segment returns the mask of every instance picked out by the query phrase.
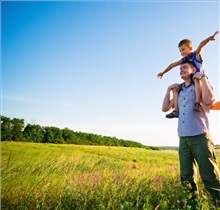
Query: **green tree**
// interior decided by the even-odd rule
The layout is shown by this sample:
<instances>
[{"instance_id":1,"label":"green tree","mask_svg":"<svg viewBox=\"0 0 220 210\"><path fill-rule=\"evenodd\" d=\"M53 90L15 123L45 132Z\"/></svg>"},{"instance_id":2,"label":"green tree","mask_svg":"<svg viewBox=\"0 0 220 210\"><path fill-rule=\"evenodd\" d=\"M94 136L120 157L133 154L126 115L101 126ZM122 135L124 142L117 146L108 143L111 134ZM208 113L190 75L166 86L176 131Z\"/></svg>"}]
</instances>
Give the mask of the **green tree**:
<instances>
[{"instance_id":1,"label":"green tree","mask_svg":"<svg viewBox=\"0 0 220 210\"><path fill-rule=\"evenodd\" d=\"M43 128L44 132L44 141L42 142L51 143L60 144L65 143L64 140L62 136L62 132L59 128L55 127L45 127Z\"/></svg>"},{"instance_id":2,"label":"green tree","mask_svg":"<svg viewBox=\"0 0 220 210\"><path fill-rule=\"evenodd\" d=\"M12 128L11 119L7 117L3 116L1 116L1 141L11 141L13 136L12 135L12 131L11 133Z\"/></svg>"},{"instance_id":3,"label":"green tree","mask_svg":"<svg viewBox=\"0 0 220 210\"><path fill-rule=\"evenodd\" d=\"M44 136L42 127L39 125L35 125L27 124L27 125L24 129L23 134L25 138L28 142L32 142L41 143L43 140Z\"/></svg>"},{"instance_id":4,"label":"green tree","mask_svg":"<svg viewBox=\"0 0 220 210\"><path fill-rule=\"evenodd\" d=\"M21 141L25 140L23 138L23 130L25 125L24 124L24 119L13 118L11 121L11 125L12 127L11 131L12 135L12 140L15 141Z\"/></svg>"},{"instance_id":5,"label":"green tree","mask_svg":"<svg viewBox=\"0 0 220 210\"><path fill-rule=\"evenodd\" d=\"M39 125L34 125L28 124L24 129L24 120L16 118L11 119L7 117L1 116L1 141L23 141L36 142L61 144L65 143L83 145L99 145L114 146L133 147L137 147L148 148L140 143L134 141L126 140L119 139L115 137L103 136L95 134L82 132L75 132L67 128L63 129L60 129L56 127L42 127Z\"/></svg>"},{"instance_id":6,"label":"green tree","mask_svg":"<svg viewBox=\"0 0 220 210\"><path fill-rule=\"evenodd\" d=\"M67 128L63 128L65 129L62 129L62 136L65 142L65 143L72 144L77 144L77 137L74 132L74 131Z\"/></svg>"},{"instance_id":7,"label":"green tree","mask_svg":"<svg viewBox=\"0 0 220 210\"><path fill-rule=\"evenodd\" d=\"M54 139L54 136L52 131L50 127L43 127L44 138L43 139L43 143L53 143Z\"/></svg>"}]
</instances>

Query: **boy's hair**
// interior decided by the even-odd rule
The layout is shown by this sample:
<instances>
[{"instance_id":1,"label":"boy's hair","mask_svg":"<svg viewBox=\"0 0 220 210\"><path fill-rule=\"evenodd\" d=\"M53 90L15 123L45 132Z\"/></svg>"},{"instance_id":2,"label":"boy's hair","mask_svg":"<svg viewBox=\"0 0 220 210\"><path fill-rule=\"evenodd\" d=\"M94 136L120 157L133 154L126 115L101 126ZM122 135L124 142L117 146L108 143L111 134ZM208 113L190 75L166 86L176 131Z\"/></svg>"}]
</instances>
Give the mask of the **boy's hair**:
<instances>
[{"instance_id":1,"label":"boy's hair","mask_svg":"<svg viewBox=\"0 0 220 210\"><path fill-rule=\"evenodd\" d=\"M182 62L181 65L186 63L190 65L192 67L196 68L196 67L195 63L189 60L186 60Z\"/></svg>"},{"instance_id":2,"label":"boy's hair","mask_svg":"<svg viewBox=\"0 0 220 210\"><path fill-rule=\"evenodd\" d=\"M183 39L183 40L179 42L178 47L179 47L184 44L188 46L188 47L192 47L192 41L188 39Z\"/></svg>"}]
</instances>

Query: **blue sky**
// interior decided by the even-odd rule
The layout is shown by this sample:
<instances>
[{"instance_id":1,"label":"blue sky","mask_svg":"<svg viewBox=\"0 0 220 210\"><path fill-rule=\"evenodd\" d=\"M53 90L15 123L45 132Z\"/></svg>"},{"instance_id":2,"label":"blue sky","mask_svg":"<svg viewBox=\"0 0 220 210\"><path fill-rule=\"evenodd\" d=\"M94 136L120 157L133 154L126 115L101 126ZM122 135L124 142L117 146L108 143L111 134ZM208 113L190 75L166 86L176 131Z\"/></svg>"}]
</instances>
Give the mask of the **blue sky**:
<instances>
[{"instance_id":1,"label":"blue sky","mask_svg":"<svg viewBox=\"0 0 220 210\"><path fill-rule=\"evenodd\" d=\"M219 5L218 1L205 2L143 1L110 1L106 2L98 1L88 1L80 2L68 1L62 2L56 1L38 2L22 1L1 1L2 85L2 115L24 119L26 123L33 123L45 126L53 126L108 136L115 136L123 139L136 141L146 145L173 145L178 145L177 128L177 119L168 120L161 110L164 95L169 84L182 82L179 76L179 68L174 69L165 75L163 79L159 80L156 75L167 67L170 63L181 59L177 46L180 40L187 38L192 40L195 48L203 40L219 29ZM202 51L206 72L214 89L216 100L220 100L219 91L219 34L215 42L210 42ZM211 111L211 131L216 145L220 140L220 111Z\"/></svg>"}]
</instances>

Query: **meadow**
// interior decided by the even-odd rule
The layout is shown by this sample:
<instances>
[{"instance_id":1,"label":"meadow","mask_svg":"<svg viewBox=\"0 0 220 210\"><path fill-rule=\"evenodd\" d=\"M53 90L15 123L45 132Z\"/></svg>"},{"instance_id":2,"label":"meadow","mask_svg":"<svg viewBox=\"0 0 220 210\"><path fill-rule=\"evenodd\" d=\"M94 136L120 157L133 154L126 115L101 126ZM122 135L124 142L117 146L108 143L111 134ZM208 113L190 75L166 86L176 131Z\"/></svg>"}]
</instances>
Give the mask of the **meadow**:
<instances>
[{"instance_id":1,"label":"meadow","mask_svg":"<svg viewBox=\"0 0 220 210\"><path fill-rule=\"evenodd\" d=\"M96 146L69 145L28 143L20 142L1 142L1 209L32 210L40 209L45 210L53 209L60 210L118 210L122 209L127 210L159 210L196 209L192 201L189 186L183 187L180 182L179 177L179 170L178 155L177 151L173 151L163 150L159 151L140 148ZM197 200L197 209L206 210L215 208L210 205L210 197L199 178L199 194ZM216 150L217 160L220 164L220 150Z\"/></svg>"}]
</instances>

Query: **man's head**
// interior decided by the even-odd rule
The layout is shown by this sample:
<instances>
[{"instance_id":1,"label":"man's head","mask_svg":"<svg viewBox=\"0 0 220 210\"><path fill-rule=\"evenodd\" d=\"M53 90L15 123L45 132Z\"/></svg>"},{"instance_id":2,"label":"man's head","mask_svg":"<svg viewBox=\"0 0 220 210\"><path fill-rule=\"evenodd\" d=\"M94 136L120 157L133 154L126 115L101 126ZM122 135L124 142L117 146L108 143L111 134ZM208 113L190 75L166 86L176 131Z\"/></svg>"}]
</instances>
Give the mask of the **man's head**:
<instances>
[{"instance_id":1,"label":"man's head","mask_svg":"<svg viewBox=\"0 0 220 210\"><path fill-rule=\"evenodd\" d=\"M189 60L182 62L180 66L180 75L182 79L186 81L187 80L191 80L191 74L196 72L196 68L195 64L191 61L187 61Z\"/></svg>"},{"instance_id":2,"label":"man's head","mask_svg":"<svg viewBox=\"0 0 220 210\"><path fill-rule=\"evenodd\" d=\"M188 39L185 39L181 41L180 42L178 45L179 50L182 56L185 57L189 57L192 52L193 48L192 41Z\"/></svg>"}]
</instances>

